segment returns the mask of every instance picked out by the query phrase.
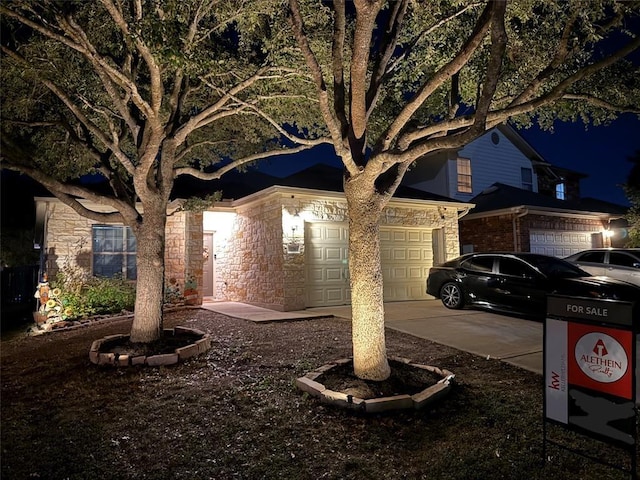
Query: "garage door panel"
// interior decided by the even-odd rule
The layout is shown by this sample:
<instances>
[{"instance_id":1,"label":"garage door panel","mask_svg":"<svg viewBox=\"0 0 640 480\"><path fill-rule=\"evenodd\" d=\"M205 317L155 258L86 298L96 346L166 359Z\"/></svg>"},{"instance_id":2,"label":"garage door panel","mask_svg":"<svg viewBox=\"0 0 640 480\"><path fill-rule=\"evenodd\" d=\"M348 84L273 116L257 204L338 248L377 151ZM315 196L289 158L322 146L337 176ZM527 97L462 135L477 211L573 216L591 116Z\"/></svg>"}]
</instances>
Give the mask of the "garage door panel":
<instances>
[{"instance_id":1,"label":"garage door panel","mask_svg":"<svg viewBox=\"0 0 640 480\"><path fill-rule=\"evenodd\" d=\"M430 229L398 227L382 227L380 231L381 251L381 268L383 276L385 301L415 300L428 298L424 291L426 279L433 260L432 234ZM307 306L337 305L350 303L350 294L348 276L348 230L346 224L335 224L318 222L305 224L306 251L310 253L305 260L307 264Z\"/></svg>"},{"instance_id":2,"label":"garage door panel","mask_svg":"<svg viewBox=\"0 0 640 480\"><path fill-rule=\"evenodd\" d=\"M586 249L592 248L592 232L558 231L559 232L539 231L530 231L530 252L559 257L562 258Z\"/></svg>"}]
</instances>

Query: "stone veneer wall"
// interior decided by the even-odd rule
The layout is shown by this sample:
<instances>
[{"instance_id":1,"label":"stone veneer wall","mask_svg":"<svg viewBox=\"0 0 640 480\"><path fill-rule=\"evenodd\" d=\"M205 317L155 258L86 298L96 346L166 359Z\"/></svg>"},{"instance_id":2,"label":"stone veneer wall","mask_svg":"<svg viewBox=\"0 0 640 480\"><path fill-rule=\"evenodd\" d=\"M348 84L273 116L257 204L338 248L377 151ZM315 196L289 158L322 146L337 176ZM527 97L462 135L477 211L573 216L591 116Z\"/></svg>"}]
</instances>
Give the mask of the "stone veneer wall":
<instances>
[{"instance_id":1,"label":"stone veneer wall","mask_svg":"<svg viewBox=\"0 0 640 480\"><path fill-rule=\"evenodd\" d=\"M226 233L222 228L214 233L215 273L215 298L219 300L238 301L282 311L300 310L306 307L304 230L305 222L348 222L346 200L338 198L319 198L315 196L275 192L235 208L237 215ZM456 208L446 208L435 205L424 206L406 204L389 206L383 213L381 224L445 229L445 253L447 260L459 256L458 229L458 213ZM290 242L299 244L299 251L295 254L288 249ZM295 225L295 233L290 229Z\"/></svg>"},{"instance_id":2,"label":"stone veneer wall","mask_svg":"<svg viewBox=\"0 0 640 480\"><path fill-rule=\"evenodd\" d=\"M237 214L230 236L223 242L216 232L214 239L217 260L215 264L217 284L216 298L244 302L254 305L283 311L284 305L282 237L282 211L279 200L276 196L269 196L261 201L238 207Z\"/></svg>"},{"instance_id":3,"label":"stone veneer wall","mask_svg":"<svg viewBox=\"0 0 640 480\"><path fill-rule=\"evenodd\" d=\"M57 201L50 201L48 205L46 224L46 268L50 280L54 279L56 275L64 266L79 267L90 275L92 271L92 225L100 223L81 216L69 207ZM166 279L174 278L182 290L186 277L193 276L197 283L200 303L202 298L202 213L181 212L167 217L165 257Z\"/></svg>"},{"instance_id":4,"label":"stone veneer wall","mask_svg":"<svg viewBox=\"0 0 640 480\"><path fill-rule=\"evenodd\" d=\"M185 284L189 280L196 283L198 294L196 304L202 304L203 268L203 229L202 213L180 212L167 217L166 228L165 259L166 282L179 285L183 293Z\"/></svg>"}]
</instances>

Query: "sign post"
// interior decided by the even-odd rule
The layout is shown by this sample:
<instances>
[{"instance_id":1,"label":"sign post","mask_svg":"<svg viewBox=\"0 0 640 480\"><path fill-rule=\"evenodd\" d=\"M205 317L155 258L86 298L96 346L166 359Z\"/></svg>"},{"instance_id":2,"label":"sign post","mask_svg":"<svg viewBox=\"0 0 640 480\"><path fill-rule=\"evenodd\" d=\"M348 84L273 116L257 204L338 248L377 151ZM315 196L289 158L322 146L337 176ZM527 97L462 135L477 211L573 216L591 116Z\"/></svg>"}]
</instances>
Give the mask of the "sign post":
<instances>
[{"instance_id":1,"label":"sign post","mask_svg":"<svg viewBox=\"0 0 640 480\"><path fill-rule=\"evenodd\" d=\"M640 369L638 352L640 339L638 332L640 321L632 303L550 295L548 299L546 320L544 326L544 391L543 454L546 459L546 443L551 442L547 437L547 421L627 451L631 456L631 478L637 479L637 406L640 401ZM624 471L628 470L616 465L610 465ZM585 456L599 462L596 457Z\"/></svg>"}]
</instances>

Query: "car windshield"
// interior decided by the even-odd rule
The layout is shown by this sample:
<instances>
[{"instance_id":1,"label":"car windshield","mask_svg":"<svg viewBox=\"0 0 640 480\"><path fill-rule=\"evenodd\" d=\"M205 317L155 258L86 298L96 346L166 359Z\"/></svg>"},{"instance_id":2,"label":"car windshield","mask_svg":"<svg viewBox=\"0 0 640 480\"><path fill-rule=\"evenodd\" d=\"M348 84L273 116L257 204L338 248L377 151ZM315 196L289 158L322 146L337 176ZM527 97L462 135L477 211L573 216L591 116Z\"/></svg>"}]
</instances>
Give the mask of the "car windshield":
<instances>
[{"instance_id":1,"label":"car windshield","mask_svg":"<svg viewBox=\"0 0 640 480\"><path fill-rule=\"evenodd\" d=\"M552 257L539 256L527 257L525 260L535 267L547 277L560 278L573 278L590 276L590 274L570 263L560 259Z\"/></svg>"}]
</instances>

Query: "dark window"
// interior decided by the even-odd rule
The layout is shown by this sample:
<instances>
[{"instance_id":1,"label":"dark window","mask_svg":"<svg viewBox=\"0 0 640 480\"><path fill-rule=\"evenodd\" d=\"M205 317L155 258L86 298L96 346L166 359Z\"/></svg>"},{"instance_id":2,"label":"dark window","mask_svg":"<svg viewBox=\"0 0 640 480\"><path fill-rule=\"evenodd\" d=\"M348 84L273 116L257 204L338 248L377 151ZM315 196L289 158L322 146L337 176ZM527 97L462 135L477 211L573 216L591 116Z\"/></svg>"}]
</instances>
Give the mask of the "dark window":
<instances>
[{"instance_id":1,"label":"dark window","mask_svg":"<svg viewBox=\"0 0 640 480\"><path fill-rule=\"evenodd\" d=\"M519 277L532 277L532 269L522 262L514 259L508 258L501 258L499 262L499 271L501 274Z\"/></svg>"},{"instance_id":2,"label":"dark window","mask_svg":"<svg viewBox=\"0 0 640 480\"><path fill-rule=\"evenodd\" d=\"M640 260L633 257L624 253L614 252L610 252L609 264L613 265L631 267L640 262Z\"/></svg>"},{"instance_id":3,"label":"dark window","mask_svg":"<svg viewBox=\"0 0 640 480\"><path fill-rule=\"evenodd\" d=\"M580 262L599 263L604 263L605 251L600 251L598 252L587 252L582 255L578 257L576 261Z\"/></svg>"},{"instance_id":4,"label":"dark window","mask_svg":"<svg viewBox=\"0 0 640 480\"><path fill-rule=\"evenodd\" d=\"M533 191L533 178L532 169L528 168L521 168L521 176L522 188L525 190Z\"/></svg>"},{"instance_id":5,"label":"dark window","mask_svg":"<svg viewBox=\"0 0 640 480\"><path fill-rule=\"evenodd\" d=\"M462 266L467 269L476 271L481 272L491 272L493 269L494 257L490 256L477 256L469 259L463 262Z\"/></svg>"},{"instance_id":6,"label":"dark window","mask_svg":"<svg viewBox=\"0 0 640 480\"><path fill-rule=\"evenodd\" d=\"M130 280L135 280L137 275L136 266L136 240L130 227L103 225L95 225L92 227L93 263L93 275L110 278L119 277Z\"/></svg>"}]
</instances>

